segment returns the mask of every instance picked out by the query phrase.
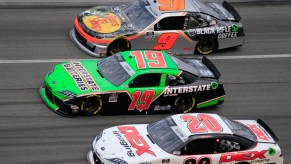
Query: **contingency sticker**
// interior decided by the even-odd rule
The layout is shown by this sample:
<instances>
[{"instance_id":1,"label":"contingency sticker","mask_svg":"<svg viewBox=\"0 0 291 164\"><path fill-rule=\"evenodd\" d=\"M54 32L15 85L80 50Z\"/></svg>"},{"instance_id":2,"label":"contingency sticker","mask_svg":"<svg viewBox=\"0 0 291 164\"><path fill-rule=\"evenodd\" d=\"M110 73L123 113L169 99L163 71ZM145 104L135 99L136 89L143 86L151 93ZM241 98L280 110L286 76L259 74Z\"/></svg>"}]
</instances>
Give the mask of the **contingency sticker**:
<instances>
[{"instance_id":1,"label":"contingency sticker","mask_svg":"<svg viewBox=\"0 0 291 164\"><path fill-rule=\"evenodd\" d=\"M112 33L120 29L121 27L121 21L118 16L112 13L109 13L105 15L96 15L84 16L83 19L84 24L91 30L97 32L106 34L107 33Z\"/></svg>"}]
</instances>

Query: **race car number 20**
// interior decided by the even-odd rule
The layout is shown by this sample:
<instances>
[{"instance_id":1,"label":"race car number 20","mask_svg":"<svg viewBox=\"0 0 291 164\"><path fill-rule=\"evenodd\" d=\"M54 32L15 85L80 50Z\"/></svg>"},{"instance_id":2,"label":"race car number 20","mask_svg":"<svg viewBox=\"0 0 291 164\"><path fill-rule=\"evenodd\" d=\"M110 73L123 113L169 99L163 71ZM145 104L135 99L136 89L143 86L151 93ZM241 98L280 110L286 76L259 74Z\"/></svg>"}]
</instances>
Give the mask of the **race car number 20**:
<instances>
[{"instance_id":1,"label":"race car number 20","mask_svg":"<svg viewBox=\"0 0 291 164\"><path fill-rule=\"evenodd\" d=\"M212 162L210 158L208 157L203 157L197 160L196 158L192 157L190 158L188 158L182 163L187 164L211 164Z\"/></svg>"},{"instance_id":2,"label":"race car number 20","mask_svg":"<svg viewBox=\"0 0 291 164\"><path fill-rule=\"evenodd\" d=\"M187 126L191 133L204 133L209 131L214 132L222 132L223 130L221 126L216 120L216 119L209 115L205 114L200 114L196 116L190 115L182 115L181 118L184 121L188 122L188 124Z\"/></svg>"},{"instance_id":3,"label":"race car number 20","mask_svg":"<svg viewBox=\"0 0 291 164\"><path fill-rule=\"evenodd\" d=\"M152 101L154 97L155 93L155 91L153 90L146 90L148 91L140 92L142 91L137 91L132 94L132 100L128 110L134 110L136 108L138 110L147 110L149 108Z\"/></svg>"}]
</instances>

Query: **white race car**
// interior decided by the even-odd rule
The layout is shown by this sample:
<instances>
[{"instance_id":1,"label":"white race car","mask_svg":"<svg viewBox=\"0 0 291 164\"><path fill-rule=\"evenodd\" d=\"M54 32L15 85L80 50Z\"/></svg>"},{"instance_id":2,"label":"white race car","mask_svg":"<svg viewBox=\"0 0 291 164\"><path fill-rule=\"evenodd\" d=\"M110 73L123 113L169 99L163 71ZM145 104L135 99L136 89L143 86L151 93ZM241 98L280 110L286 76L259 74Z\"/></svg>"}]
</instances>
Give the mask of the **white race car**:
<instances>
[{"instance_id":1,"label":"white race car","mask_svg":"<svg viewBox=\"0 0 291 164\"><path fill-rule=\"evenodd\" d=\"M262 120L237 120L233 121L215 114L193 113L191 114L180 114L171 116L151 124L146 124L124 125L112 127L104 130L98 134L93 143L93 147L87 156L89 164L181 164L249 164L253 163L260 164L283 164L283 157L280 148L277 143L278 139L268 126Z\"/></svg>"}]
</instances>

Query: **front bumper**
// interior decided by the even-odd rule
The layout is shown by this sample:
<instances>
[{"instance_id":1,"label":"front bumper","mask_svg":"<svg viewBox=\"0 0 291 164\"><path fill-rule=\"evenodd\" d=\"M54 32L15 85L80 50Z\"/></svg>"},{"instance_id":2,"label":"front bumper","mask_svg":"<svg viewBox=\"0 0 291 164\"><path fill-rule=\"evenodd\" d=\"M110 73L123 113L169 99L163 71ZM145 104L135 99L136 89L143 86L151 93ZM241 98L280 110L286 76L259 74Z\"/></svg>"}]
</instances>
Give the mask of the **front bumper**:
<instances>
[{"instance_id":1,"label":"front bumper","mask_svg":"<svg viewBox=\"0 0 291 164\"><path fill-rule=\"evenodd\" d=\"M92 150L90 151L89 151L87 155L87 159L89 164L102 164L103 163L96 154L96 152L95 154Z\"/></svg>"},{"instance_id":2,"label":"front bumper","mask_svg":"<svg viewBox=\"0 0 291 164\"><path fill-rule=\"evenodd\" d=\"M96 44L92 44L94 43L89 42L75 29L71 29L69 33L71 39L75 45L85 53L88 55L95 57L106 57L107 51L107 46Z\"/></svg>"},{"instance_id":3,"label":"front bumper","mask_svg":"<svg viewBox=\"0 0 291 164\"><path fill-rule=\"evenodd\" d=\"M44 102L51 110L59 115L66 117L74 117L75 115L76 114L72 113L69 107L63 103L64 102L55 96L53 94L45 85L42 85L39 90L40 97L41 97Z\"/></svg>"}]
</instances>

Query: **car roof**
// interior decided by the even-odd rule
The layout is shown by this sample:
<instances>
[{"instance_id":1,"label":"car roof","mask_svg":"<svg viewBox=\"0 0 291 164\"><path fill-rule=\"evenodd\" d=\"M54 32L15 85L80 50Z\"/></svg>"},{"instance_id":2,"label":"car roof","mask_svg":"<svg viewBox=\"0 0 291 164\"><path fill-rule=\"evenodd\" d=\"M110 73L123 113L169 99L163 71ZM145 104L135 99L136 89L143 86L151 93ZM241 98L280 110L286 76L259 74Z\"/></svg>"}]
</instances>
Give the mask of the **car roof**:
<instances>
[{"instance_id":1,"label":"car roof","mask_svg":"<svg viewBox=\"0 0 291 164\"><path fill-rule=\"evenodd\" d=\"M229 127L220 116L216 114L200 113L189 113L185 114L179 114L171 116L174 121L182 132L188 137L195 135L210 134L233 134L232 130Z\"/></svg>"},{"instance_id":2,"label":"car roof","mask_svg":"<svg viewBox=\"0 0 291 164\"><path fill-rule=\"evenodd\" d=\"M206 3L199 0L185 0L185 7L182 9L176 10L172 10L168 11L162 10L159 9L161 5L158 0L147 0L150 5L152 9L148 9L153 11L159 15L166 13L175 12L189 12L204 13L208 15L215 16L213 17L219 18L219 17L218 13L213 10L208 6L207 7Z\"/></svg>"},{"instance_id":3,"label":"car roof","mask_svg":"<svg viewBox=\"0 0 291 164\"><path fill-rule=\"evenodd\" d=\"M170 56L170 55L163 51L145 50L139 50L135 51L125 51L121 52L121 54L123 58L134 71L149 69L172 69L179 70L178 66L176 64L172 59ZM138 55L145 54L145 52L156 53L160 54L162 56L162 60L164 60L166 64L167 65L161 66L163 67L155 66L154 68L149 66L148 62L149 63L157 63L157 61L153 60L148 60L143 57L142 58L141 60L146 62L143 62L145 66L144 68L139 68L137 62L138 59L131 54L135 54L134 53ZM144 55L143 55L142 56L146 56Z\"/></svg>"}]
</instances>

